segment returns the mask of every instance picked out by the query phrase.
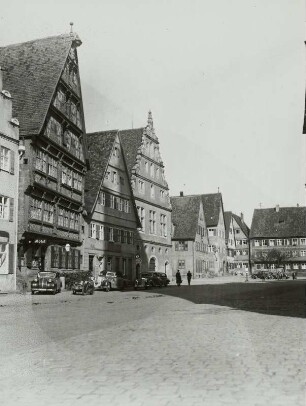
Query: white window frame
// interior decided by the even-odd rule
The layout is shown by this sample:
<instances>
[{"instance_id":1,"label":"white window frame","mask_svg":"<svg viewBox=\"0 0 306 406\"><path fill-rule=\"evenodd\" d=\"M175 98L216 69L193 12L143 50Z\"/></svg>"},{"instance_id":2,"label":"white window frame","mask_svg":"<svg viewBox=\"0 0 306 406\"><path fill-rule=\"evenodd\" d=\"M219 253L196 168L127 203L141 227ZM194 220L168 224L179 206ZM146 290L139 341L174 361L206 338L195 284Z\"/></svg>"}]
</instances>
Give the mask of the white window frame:
<instances>
[{"instance_id":1,"label":"white window frame","mask_svg":"<svg viewBox=\"0 0 306 406\"><path fill-rule=\"evenodd\" d=\"M8 197L2 196L0 194L0 219L5 220L9 220L9 214L10 200Z\"/></svg>"},{"instance_id":2,"label":"white window frame","mask_svg":"<svg viewBox=\"0 0 306 406\"><path fill-rule=\"evenodd\" d=\"M8 172L10 172L10 149L7 148L3 146L1 146L0 149L0 166L1 170Z\"/></svg>"},{"instance_id":3,"label":"white window frame","mask_svg":"<svg viewBox=\"0 0 306 406\"><path fill-rule=\"evenodd\" d=\"M96 224L94 223L90 223L90 238L92 238L96 239L97 235L96 237Z\"/></svg>"}]
</instances>

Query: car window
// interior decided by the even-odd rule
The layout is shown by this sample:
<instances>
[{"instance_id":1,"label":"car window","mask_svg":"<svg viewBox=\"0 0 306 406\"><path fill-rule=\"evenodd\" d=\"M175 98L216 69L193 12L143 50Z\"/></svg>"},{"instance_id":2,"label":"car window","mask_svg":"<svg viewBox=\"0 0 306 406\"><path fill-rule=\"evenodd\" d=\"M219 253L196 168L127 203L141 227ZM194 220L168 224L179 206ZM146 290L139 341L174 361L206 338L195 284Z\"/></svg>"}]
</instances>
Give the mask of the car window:
<instances>
[{"instance_id":1,"label":"car window","mask_svg":"<svg viewBox=\"0 0 306 406\"><path fill-rule=\"evenodd\" d=\"M56 273L54 272L39 272L38 275L39 278L54 278L56 277Z\"/></svg>"}]
</instances>

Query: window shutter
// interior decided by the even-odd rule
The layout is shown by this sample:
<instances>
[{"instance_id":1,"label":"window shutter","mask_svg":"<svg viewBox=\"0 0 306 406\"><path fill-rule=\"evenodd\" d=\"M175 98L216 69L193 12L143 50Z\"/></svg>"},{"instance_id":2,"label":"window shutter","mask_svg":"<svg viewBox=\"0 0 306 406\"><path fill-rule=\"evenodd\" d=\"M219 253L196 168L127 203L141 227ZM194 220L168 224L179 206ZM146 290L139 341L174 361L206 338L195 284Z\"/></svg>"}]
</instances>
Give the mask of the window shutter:
<instances>
[{"instance_id":1,"label":"window shutter","mask_svg":"<svg viewBox=\"0 0 306 406\"><path fill-rule=\"evenodd\" d=\"M15 156L14 151L10 150L10 173L13 174L14 174L15 158Z\"/></svg>"},{"instance_id":2,"label":"window shutter","mask_svg":"<svg viewBox=\"0 0 306 406\"><path fill-rule=\"evenodd\" d=\"M96 225L96 239L99 240L100 236L100 225Z\"/></svg>"},{"instance_id":3,"label":"window shutter","mask_svg":"<svg viewBox=\"0 0 306 406\"><path fill-rule=\"evenodd\" d=\"M9 244L9 266L8 273L10 274L14 274L15 262L15 255L14 244Z\"/></svg>"},{"instance_id":4,"label":"window shutter","mask_svg":"<svg viewBox=\"0 0 306 406\"><path fill-rule=\"evenodd\" d=\"M110 207L110 195L109 193L105 193L105 205L106 207Z\"/></svg>"},{"instance_id":5,"label":"window shutter","mask_svg":"<svg viewBox=\"0 0 306 406\"><path fill-rule=\"evenodd\" d=\"M110 231L109 233L110 228L109 227L105 227L105 240L108 241L109 241L109 239Z\"/></svg>"},{"instance_id":6,"label":"window shutter","mask_svg":"<svg viewBox=\"0 0 306 406\"><path fill-rule=\"evenodd\" d=\"M88 223L88 235L90 239L91 236L91 223Z\"/></svg>"},{"instance_id":7,"label":"window shutter","mask_svg":"<svg viewBox=\"0 0 306 406\"><path fill-rule=\"evenodd\" d=\"M10 205L9 210L9 221L12 222L14 221L14 198L9 198Z\"/></svg>"}]
</instances>

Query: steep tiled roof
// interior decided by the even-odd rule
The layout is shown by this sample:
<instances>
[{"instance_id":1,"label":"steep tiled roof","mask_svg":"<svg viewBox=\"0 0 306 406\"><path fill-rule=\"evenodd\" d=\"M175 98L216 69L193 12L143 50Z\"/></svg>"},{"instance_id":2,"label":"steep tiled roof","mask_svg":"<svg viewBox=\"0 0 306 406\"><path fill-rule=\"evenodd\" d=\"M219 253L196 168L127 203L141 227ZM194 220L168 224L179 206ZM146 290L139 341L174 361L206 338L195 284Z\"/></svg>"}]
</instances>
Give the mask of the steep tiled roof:
<instances>
[{"instance_id":1,"label":"steep tiled roof","mask_svg":"<svg viewBox=\"0 0 306 406\"><path fill-rule=\"evenodd\" d=\"M118 132L117 130L112 130L114 131L97 132L91 134L87 134L88 150L88 154L90 162L90 169L85 176L85 207L87 212L91 213L94 207L97 197L109 160L115 139Z\"/></svg>"},{"instance_id":2,"label":"steep tiled roof","mask_svg":"<svg viewBox=\"0 0 306 406\"><path fill-rule=\"evenodd\" d=\"M207 228L208 227L213 227L217 226L219 221L220 209L223 209L222 197L221 193L216 193L212 194L205 194L201 195L204 211L206 223Z\"/></svg>"},{"instance_id":3,"label":"steep tiled roof","mask_svg":"<svg viewBox=\"0 0 306 406\"><path fill-rule=\"evenodd\" d=\"M173 239L177 239L194 240L196 235L199 215L200 205L201 200L200 196L181 196L179 197L171 197L170 199L172 207L172 221L174 225L174 232Z\"/></svg>"},{"instance_id":4,"label":"steep tiled roof","mask_svg":"<svg viewBox=\"0 0 306 406\"><path fill-rule=\"evenodd\" d=\"M65 64L72 42L79 37L75 34L67 34L40 39L18 44L11 45L0 48L0 66L8 71L4 72L3 88L9 90L14 100L13 105L13 115L18 118L20 125L20 135L30 135L39 134L45 119L51 100Z\"/></svg>"},{"instance_id":5,"label":"steep tiled roof","mask_svg":"<svg viewBox=\"0 0 306 406\"><path fill-rule=\"evenodd\" d=\"M247 237L249 237L250 230L249 228L241 218L241 217L233 213L232 215L235 220L243 232L246 236Z\"/></svg>"},{"instance_id":6,"label":"steep tiled roof","mask_svg":"<svg viewBox=\"0 0 306 406\"><path fill-rule=\"evenodd\" d=\"M119 131L119 135L124 152L129 176L131 176L132 168L135 166L138 150L141 145L144 128L139 128L137 129L132 129Z\"/></svg>"},{"instance_id":7,"label":"steep tiled roof","mask_svg":"<svg viewBox=\"0 0 306 406\"><path fill-rule=\"evenodd\" d=\"M280 207L278 213L275 208L259 209L254 210L250 234L250 238L274 238L306 237L306 207L286 207L284 208Z\"/></svg>"}]
</instances>

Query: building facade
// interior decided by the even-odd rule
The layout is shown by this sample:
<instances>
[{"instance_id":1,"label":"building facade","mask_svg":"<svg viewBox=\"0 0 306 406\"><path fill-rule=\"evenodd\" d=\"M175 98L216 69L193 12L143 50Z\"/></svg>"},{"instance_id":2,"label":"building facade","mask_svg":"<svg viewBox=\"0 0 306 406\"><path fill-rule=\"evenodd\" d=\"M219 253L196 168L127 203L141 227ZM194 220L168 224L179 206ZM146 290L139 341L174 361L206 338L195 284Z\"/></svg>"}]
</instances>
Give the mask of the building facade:
<instances>
[{"instance_id":1,"label":"building facade","mask_svg":"<svg viewBox=\"0 0 306 406\"><path fill-rule=\"evenodd\" d=\"M20 163L18 247L18 265L23 275L29 279L40 269L80 269L80 226L84 200L84 177L86 170L86 138L77 52L77 47L82 43L76 34L71 34L51 37L9 46L0 49L0 62L7 68L6 83L12 86L17 103L13 104L20 121L20 135L25 145L25 153Z\"/></svg>"},{"instance_id":2,"label":"building facade","mask_svg":"<svg viewBox=\"0 0 306 406\"><path fill-rule=\"evenodd\" d=\"M227 269L228 273L234 273L235 267L235 251L236 245L234 229L232 212L227 211L229 212L224 212L225 224L225 238L227 253Z\"/></svg>"},{"instance_id":3,"label":"building facade","mask_svg":"<svg viewBox=\"0 0 306 406\"><path fill-rule=\"evenodd\" d=\"M306 207L286 207L282 208L277 205L275 208L259 209L254 210L250 234L250 252L252 273L262 269L274 269L282 266L288 272L294 272L298 275L306 276Z\"/></svg>"},{"instance_id":4,"label":"building facade","mask_svg":"<svg viewBox=\"0 0 306 406\"><path fill-rule=\"evenodd\" d=\"M223 274L227 272L227 253L225 237L225 223L223 203L222 197L221 193L216 193L214 194L205 194L201 195L204 211L206 223L208 231L209 243L209 251L214 253L215 259L214 266L214 270L215 274Z\"/></svg>"},{"instance_id":5,"label":"building facade","mask_svg":"<svg viewBox=\"0 0 306 406\"><path fill-rule=\"evenodd\" d=\"M240 270L245 271L249 271L249 233L250 231L247 225L245 224L243 214L239 216L233 213L233 232L235 236L235 242L236 246L235 249L234 268Z\"/></svg>"},{"instance_id":6,"label":"building facade","mask_svg":"<svg viewBox=\"0 0 306 406\"><path fill-rule=\"evenodd\" d=\"M174 275L178 269L184 279L189 270L192 274L193 278L205 277L209 271L214 271L214 266L215 258L213 253L209 251L209 241L205 219L202 201L200 196L183 196L182 191L179 197L171 197L173 231L172 242L172 267Z\"/></svg>"},{"instance_id":7,"label":"building facade","mask_svg":"<svg viewBox=\"0 0 306 406\"><path fill-rule=\"evenodd\" d=\"M87 173L85 179L85 206L86 210L82 251L82 268L93 272L96 278L101 271L113 271L121 273L131 280L136 278L136 249L135 240L137 228L140 224L138 217L127 168L119 136L118 131L110 131L108 132L99 132L88 134L88 152L91 158L91 168Z\"/></svg>"},{"instance_id":8,"label":"building facade","mask_svg":"<svg viewBox=\"0 0 306 406\"><path fill-rule=\"evenodd\" d=\"M225 212L226 236L227 258L227 264L228 272L233 273L240 272L244 272L249 270L249 230L248 226L244 223L243 213L239 216L231 212Z\"/></svg>"},{"instance_id":9,"label":"building facade","mask_svg":"<svg viewBox=\"0 0 306 406\"><path fill-rule=\"evenodd\" d=\"M167 272L168 277L172 277L171 262L171 208L168 185L165 178L164 169L164 165L160 154L158 138L155 133L151 112L149 112L147 126L143 128L120 131L119 133L125 156L139 217L141 224L141 228L136 237L136 246L139 259L137 266L137 273L151 271Z\"/></svg>"},{"instance_id":10,"label":"building facade","mask_svg":"<svg viewBox=\"0 0 306 406\"><path fill-rule=\"evenodd\" d=\"M17 119L12 117L12 97L9 91L3 89L2 81L3 72L0 67L0 291L6 291L15 290L16 286L16 263L17 241L17 219L18 197L18 183L19 161L18 147L19 141L19 124Z\"/></svg>"}]
</instances>

